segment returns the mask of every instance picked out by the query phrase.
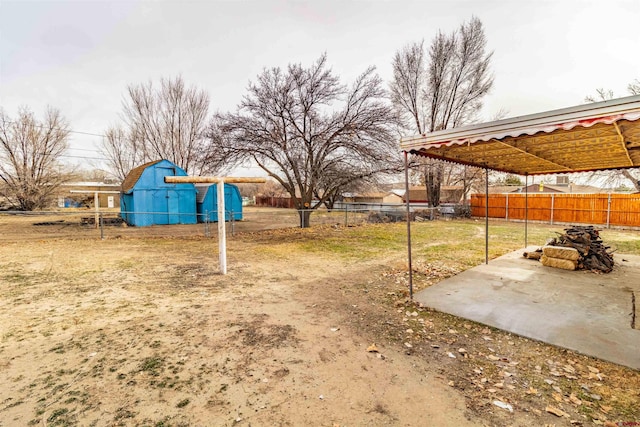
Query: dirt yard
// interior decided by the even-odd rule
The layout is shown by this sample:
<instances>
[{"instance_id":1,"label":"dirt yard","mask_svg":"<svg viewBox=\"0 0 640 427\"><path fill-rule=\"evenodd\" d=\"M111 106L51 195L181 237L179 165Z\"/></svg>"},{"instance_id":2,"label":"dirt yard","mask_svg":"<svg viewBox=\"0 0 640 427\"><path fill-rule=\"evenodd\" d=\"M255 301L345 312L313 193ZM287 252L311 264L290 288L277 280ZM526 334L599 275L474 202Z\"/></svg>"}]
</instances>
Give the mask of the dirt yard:
<instances>
[{"instance_id":1,"label":"dirt yard","mask_svg":"<svg viewBox=\"0 0 640 427\"><path fill-rule=\"evenodd\" d=\"M386 425L478 426L611 425L615 422L640 422L640 380L637 372L417 307L407 299L402 225L336 226L238 233L229 240L229 275L218 275L216 240L198 236L184 237L130 236L112 233L105 240L71 235L21 240L20 226L29 232L29 222L0 215L0 426L28 425L59 426L85 425L102 426L316 425L323 426ZM480 255L455 258L434 233L439 230L450 239L452 226L467 243L473 239L483 249L479 225L469 221L417 224L418 257L434 261L417 261L417 287L424 287L472 265ZM518 234L508 225L496 230L502 237ZM507 250L506 245L494 248L492 257ZM510 405L514 412L497 405ZM551 229L540 229L541 237Z\"/></svg>"}]
</instances>

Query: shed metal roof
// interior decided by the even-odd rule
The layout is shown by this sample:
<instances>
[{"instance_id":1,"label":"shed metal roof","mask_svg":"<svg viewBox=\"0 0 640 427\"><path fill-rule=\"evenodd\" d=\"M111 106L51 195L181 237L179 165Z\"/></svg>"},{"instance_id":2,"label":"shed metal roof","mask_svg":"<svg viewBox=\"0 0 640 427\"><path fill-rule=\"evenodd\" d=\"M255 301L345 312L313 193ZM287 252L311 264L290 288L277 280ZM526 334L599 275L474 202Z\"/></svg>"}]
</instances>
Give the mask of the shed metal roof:
<instances>
[{"instance_id":1,"label":"shed metal roof","mask_svg":"<svg viewBox=\"0 0 640 427\"><path fill-rule=\"evenodd\" d=\"M208 191L210 186L215 185L215 184L206 183L204 184L195 184L196 192L197 190L196 198L196 202L199 203L203 203Z\"/></svg>"},{"instance_id":2,"label":"shed metal roof","mask_svg":"<svg viewBox=\"0 0 640 427\"><path fill-rule=\"evenodd\" d=\"M560 173L640 167L640 95L562 109L426 134L402 138L400 144L401 150L428 157L523 175Z\"/></svg>"},{"instance_id":3,"label":"shed metal roof","mask_svg":"<svg viewBox=\"0 0 640 427\"><path fill-rule=\"evenodd\" d=\"M134 168L129 172L123 181L121 185L121 190L123 193L127 193L131 192L143 173L147 168L162 161L163 160L156 160L141 165Z\"/></svg>"}]
</instances>

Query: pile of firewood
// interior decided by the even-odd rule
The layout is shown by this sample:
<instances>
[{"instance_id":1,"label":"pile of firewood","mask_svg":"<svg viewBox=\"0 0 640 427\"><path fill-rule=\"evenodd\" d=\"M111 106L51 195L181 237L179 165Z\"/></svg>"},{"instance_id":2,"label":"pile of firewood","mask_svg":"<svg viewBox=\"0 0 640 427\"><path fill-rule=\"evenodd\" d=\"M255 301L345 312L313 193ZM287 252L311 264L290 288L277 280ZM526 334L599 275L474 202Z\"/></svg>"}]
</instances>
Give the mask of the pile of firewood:
<instances>
[{"instance_id":1,"label":"pile of firewood","mask_svg":"<svg viewBox=\"0 0 640 427\"><path fill-rule=\"evenodd\" d=\"M558 233L558 237L549 240L546 246L533 253L525 253L524 257L539 259L548 263L548 258L554 258L553 252L559 255L554 256L560 259L570 260L574 266L572 269L568 262L558 262L566 265L549 265L556 267L570 269L589 270L608 273L612 270L614 264L613 251L609 251L610 247L604 245L599 235L599 231L592 226L572 226L572 227L564 229L565 233ZM577 256L565 256L561 251L552 248L574 248L577 252Z\"/></svg>"}]
</instances>

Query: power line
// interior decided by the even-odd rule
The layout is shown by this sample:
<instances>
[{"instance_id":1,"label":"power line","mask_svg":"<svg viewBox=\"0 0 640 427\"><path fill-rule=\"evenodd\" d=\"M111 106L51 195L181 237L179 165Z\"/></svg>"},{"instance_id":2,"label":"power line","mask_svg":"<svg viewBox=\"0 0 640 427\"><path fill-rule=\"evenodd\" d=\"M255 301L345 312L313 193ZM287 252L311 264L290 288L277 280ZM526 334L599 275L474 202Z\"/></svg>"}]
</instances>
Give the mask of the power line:
<instances>
[{"instance_id":1,"label":"power line","mask_svg":"<svg viewBox=\"0 0 640 427\"><path fill-rule=\"evenodd\" d=\"M92 160L98 160L109 161L110 159L102 157L84 156L74 155L60 154L56 157L74 158ZM46 154L44 153L38 153L36 154L42 155Z\"/></svg>"},{"instance_id":2,"label":"power line","mask_svg":"<svg viewBox=\"0 0 640 427\"><path fill-rule=\"evenodd\" d=\"M39 128L56 130L69 132L70 133L86 135L91 136L95 136L100 137L107 138L107 136L102 134L98 134L84 131L80 131L69 129L65 129L58 127L52 127L43 125L35 124L30 124L29 126L37 127ZM9 120L5 122L8 123L16 124L19 122Z\"/></svg>"},{"instance_id":3,"label":"power line","mask_svg":"<svg viewBox=\"0 0 640 427\"><path fill-rule=\"evenodd\" d=\"M92 152L96 152L101 153L101 151L97 149L80 148L68 147L67 146L67 150L85 151Z\"/></svg>"},{"instance_id":4,"label":"power line","mask_svg":"<svg viewBox=\"0 0 640 427\"><path fill-rule=\"evenodd\" d=\"M68 130L69 133L79 134L91 136L94 136L106 138L108 137L105 135L92 133L88 132L80 131Z\"/></svg>"},{"instance_id":5,"label":"power line","mask_svg":"<svg viewBox=\"0 0 640 427\"><path fill-rule=\"evenodd\" d=\"M109 161L109 159L101 157L80 156L72 155L67 155L61 154L60 157L73 158L85 159L92 160L98 160Z\"/></svg>"}]
</instances>

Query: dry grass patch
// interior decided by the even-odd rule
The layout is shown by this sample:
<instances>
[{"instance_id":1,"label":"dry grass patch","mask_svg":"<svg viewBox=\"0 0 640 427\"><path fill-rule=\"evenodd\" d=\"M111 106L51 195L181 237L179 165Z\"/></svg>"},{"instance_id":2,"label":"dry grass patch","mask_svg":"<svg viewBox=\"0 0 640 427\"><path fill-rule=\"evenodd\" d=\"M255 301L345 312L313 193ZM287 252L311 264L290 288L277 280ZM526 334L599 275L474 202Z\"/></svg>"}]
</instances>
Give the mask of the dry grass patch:
<instances>
[{"instance_id":1,"label":"dry grass patch","mask_svg":"<svg viewBox=\"0 0 640 427\"><path fill-rule=\"evenodd\" d=\"M229 275L218 276L216 241L202 237L139 237L62 239L5 237L0 250L0 419L5 425L202 425L211 424L298 425L311 419L339 425L396 423L411 424L427 410L434 423L456 425L542 425L558 421L543 408L552 403L586 426L596 420L626 421L640 419L639 373L422 308L407 301L404 224L381 224L349 227L321 226L303 230L294 229L239 233L229 239ZM416 290L484 261L484 224L470 220L414 224ZM522 247L523 224L491 223L491 257ZM529 241L541 243L560 227L530 226ZM605 241L636 247L628 232L606 231ZM514 404L515 414L507 414L490 403L498 397ZM374 341L385 358L364 351ZM426 409L418 403L427 398L436 403ZM10 228L2 217L2 231ZM457 405L466 401L466 412Z\"/></svg>"}]
</instances>

